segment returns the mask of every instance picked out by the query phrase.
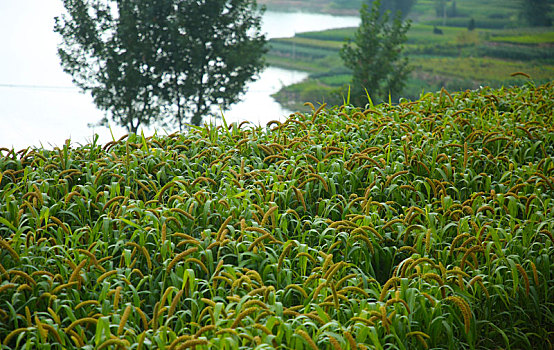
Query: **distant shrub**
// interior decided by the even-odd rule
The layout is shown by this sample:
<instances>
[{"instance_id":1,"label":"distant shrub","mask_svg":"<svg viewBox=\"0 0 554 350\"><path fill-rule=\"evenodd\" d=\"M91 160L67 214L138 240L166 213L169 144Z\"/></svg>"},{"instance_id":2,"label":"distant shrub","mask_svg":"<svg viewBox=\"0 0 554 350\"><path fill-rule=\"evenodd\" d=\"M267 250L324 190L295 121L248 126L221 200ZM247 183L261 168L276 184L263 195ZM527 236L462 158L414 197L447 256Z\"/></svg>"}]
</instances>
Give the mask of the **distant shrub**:
<instances>
[{"instance_id":1,"label":"distant shrub","mask_svg":"<svg viewBox=\"0 0 554 350\"><path fill-rule=\"evenodd\" d=\"M468 24L468 31L473 31L475 28L475 22L474 18L471 18Z\"/></svg>"}]
</instances>

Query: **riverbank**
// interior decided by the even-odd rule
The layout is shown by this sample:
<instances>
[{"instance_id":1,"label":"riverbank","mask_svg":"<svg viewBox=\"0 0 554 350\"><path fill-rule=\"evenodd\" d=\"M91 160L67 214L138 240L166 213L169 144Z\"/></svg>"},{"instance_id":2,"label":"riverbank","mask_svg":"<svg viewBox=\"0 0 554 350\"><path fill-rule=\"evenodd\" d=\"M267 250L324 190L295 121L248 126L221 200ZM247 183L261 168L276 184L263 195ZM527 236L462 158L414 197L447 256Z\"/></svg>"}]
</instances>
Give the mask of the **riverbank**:
<instances>
[{"instance_id":1,"label":"riverbank","mask_svg":"<svg viewBox=\"0 0 554 350\"><path fill-rule=\"evenodd\" d=\"M266 6L269 10L287 12L298 12L321 13L334 15L353 16L357 16L359 13L359 9L355 7L350 8L338 7L333 5L332 1L326 0L259 0L257 4Z\"/></svg>"}]
</instances>

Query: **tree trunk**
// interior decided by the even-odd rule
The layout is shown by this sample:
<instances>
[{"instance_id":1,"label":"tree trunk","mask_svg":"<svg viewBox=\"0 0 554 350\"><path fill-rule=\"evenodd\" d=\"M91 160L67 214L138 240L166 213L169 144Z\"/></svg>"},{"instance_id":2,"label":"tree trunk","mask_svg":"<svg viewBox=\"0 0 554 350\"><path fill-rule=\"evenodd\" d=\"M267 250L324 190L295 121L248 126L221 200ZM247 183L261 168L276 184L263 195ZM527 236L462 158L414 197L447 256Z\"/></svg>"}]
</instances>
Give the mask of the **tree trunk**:
<instances>
[{"instance_id":1,"label":"tree trunk","mask_svg":"<svg viewBox=\"0 0 554 350\"><path fill-rule=\"evenodd\" d=\"M177 117L179 125L179 131L182 132L183 130L183 122L182 109L180 101L180 97L178 100L178 106Z\"/></svg>"},{"instance_id":2,"label":"tree trunk","mask_svg":"<svg viewBox=\"0 0 554 350\"><path fill-rule=\"evenodd\" d=\"M130 123L129 131L128 129L129 132L134 134L136 135L137 133L139 124L137 122L137 126L133 125L132 120Z\"/></svg>"},{"instance_id":3,"label":"tree trunk","mask_svg":"<svg viewBox=\"0 0 554 350\"><path fill-rule=\"evenodd\" d=\"M201 88L198 93L198 97L197 106L196 110L192 118L191 123L196 126L200 126L201 125L203 116L202 117L202 112L204 108L204 100L203 96L204 92Z\"/></svg>"},{"instance_id":4,"label":"tree trunk","mask_svg":"<svg viewBox=\"0 0 554 350\"><path fill-rule=\"evenodd\" d=\"M198 112L196 112L193 116L191 120L191 124L196 126L200 126L202 122L202 115Z\"/></svg>"}]
</instances>

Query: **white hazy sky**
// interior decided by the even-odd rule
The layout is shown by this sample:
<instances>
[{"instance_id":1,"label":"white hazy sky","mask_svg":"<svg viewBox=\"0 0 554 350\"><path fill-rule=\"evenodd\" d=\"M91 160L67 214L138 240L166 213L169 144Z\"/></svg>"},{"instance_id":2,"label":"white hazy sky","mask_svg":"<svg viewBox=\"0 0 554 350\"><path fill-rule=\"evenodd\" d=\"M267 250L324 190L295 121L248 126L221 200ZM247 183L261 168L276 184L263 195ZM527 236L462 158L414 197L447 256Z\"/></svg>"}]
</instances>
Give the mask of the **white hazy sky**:
<instances>
[{"instance_id":1,"label":"white hazy sky","mask_svg":"<svg viewBox=\"0 0 554 350\"><path fill-rule=\"evenodd\" d=\"M81 142L92 136L94 130L87 127L88 123L102 119L103 113L96 109L90 97L80 93L72 84L70 76L64 73L59 64L56 46L59 40L53 31L54 17L60 14L63 8L60 0L0 0L0 124L0 147L10 147L21 148L31 145L37 146L53 144L60 145L68 138ZM65 89L53 88L33 88L20 86L39 86L66 87Z\"/></svg>"},{"instance_id":2,"label":"white hazy sky","mask_svg":"<svg viewBox=\"0 0 554 350\"><path fill-rule=\"evenodd\" d=\"M58 35L53 32L54 18L62 13L63 7L61 0L0 0L0 147L12 147L19 149L29 146L45 146L62 145L66 139L71 138L73 142L84 143L92 138L93 133L99 133L101 143L111 140L110 131L106 128L89 128L87 124L98 122L105 113L96 109L90 96L81 93L72 85L71 77L63 72L59 64L56 45L59 41ZM282 109L269 95L277 91L283 86L302 80L307 74L276 69L270 69L263 73L259 81L251 84L243 102L235 106L225 114L227 120L249 120L257 124L285 117L288 111ZM297 32L358 25L358 18L294 13L268 13L264 18L264 31L268 33L268 37L283 37L292 36ZM111 125L116 138L127 132L122 128ZM259 115L260 106L264 107L264 116ZM153 129L146 129L145 134L153 134Z\"/></svg>"}]
</instances>

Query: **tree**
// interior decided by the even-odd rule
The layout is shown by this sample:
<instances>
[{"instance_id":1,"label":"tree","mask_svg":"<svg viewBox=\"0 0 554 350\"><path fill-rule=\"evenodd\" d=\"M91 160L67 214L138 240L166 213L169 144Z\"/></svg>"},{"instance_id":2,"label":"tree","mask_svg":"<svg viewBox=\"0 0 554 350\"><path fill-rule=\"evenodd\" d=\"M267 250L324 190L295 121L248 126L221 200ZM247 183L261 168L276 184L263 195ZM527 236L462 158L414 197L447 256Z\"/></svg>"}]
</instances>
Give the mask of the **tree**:
<instances>
[{"instance_id":1,"label":"tree","mask_svg":"<svg viewBox=\"0 0 554 350\"><path fill-rule=\"evenodd\" d=\"M156 93L152 87L159 83L161 76L146 65L145 54L154 44L150 35L146 37L143 21L136 18L138 14L132 8L130 0L117 4L120 16L116 19L110 6L95 1L94 5L82 0L63 0L68 15L56 19L55 31L61 34L63 41L58 50L64 71L72 75L74 83L84 91L90 92L97 107L103 110L111 111L113 120L135 133L140 124L149 125L159 110L159 106L156 102ZM100 122L107 123L107 117Z\"/></svg>"},{"instance_id":2,"label":"tree","mask_svg":"<svg viewBox=\"0 0 554 350\"><path fill-rule=\"evenodd\" d=\"M266 51L266 38L260 32L262 10L258 10L255 0L205 0L201 1L179 0L62 0L67 13L57 18L55 28L62 38L58 51L63 69L72 76L74 83L85 92L90 92L96 105L110 114L113 121L136 133L140 125L147 126L153 123L163 123L178 124L181 131L188 117L195 126L201 124L202 118L215 103L225 108L237 101L247 82L253 80L264 66L263 55ZM106 116L99 124L105 125L109 121Z\"/></svg>"},{"instance_id":3,"label":"tree","mask_svg":"<svg viewBox=\"0 0 554 350\"><path fill-rule=\"evenodd\" d=\"M436 16L442 18L442 25L444 26L446 25L447 11L447 7L446 0L435 0L435 6Z\"/></svg>"},{"instance_id":4,"label":"tree","mask_svg":"<svg viewBox=\"0 0 554 350\"><path fill-rule=\"evenodd\" d=\"M384 0L381 4L380 9L380 13L383 14L388 11L394 15L399 11L402 13L401 17L404 18L408 15L411 9L416 2L416 0ZM368 3L370 7L376 0L369 0ZM389 18L392 19L393 17Z\"/></svg>"},{"instance_id":5,"label":"tree","mask_svg":"<svg viewBox=\"0 0 554 350\"><path fill-rule=\"evenodd\" d=\"M171 68L164 89L168 94L167 98L176 108L175 119L181 129L185 120L189 118L194 125L200 125L203 117L216 104L224 109L236 102L245 89L245 84L264 68L263 56L266 52L266 38L261 33L261 14L257 15L255 1L249 0L220 0L186 1L179 0L180 7L171 40L175 48L167 64Z\"/></svg>"},{"instance_id":6,"label":"tree","mask_svg":"<svg viewBox=\"0 0 554 350\"><path fill-rule=\"evenodd\" d=\"M475 22L474 18L471 18L468 24L468 31L473 31L475 28Z\"/></svg>"},{"instance_id":7,"label":"tree","mask_svg":"<svg viewBox=\"0 0 554 350\"><path fill-rule=\"evenodd\" d=\"M552 18L550 17L552 9L552 1L546 0L521 0L521 15L528 24L532 26L552 26Z\"/></svg>"},{"instance_id":8,"label":"tree","mask_svg":"<svg viewBox=\"0 0 554 350\"><path fill-rule=\"evenodd\" d=\"M340 55L344 62L345 66L351 69L353 73L351 84L351 101L357 105L363 105L367 99L366 90L373 102L387 99L389 95L396 98L402 89L410 71L407 58L402 56L402 45L407 39L406 34L410 26L410 22L402 22L399 13L394 17L393 21L389 23L389 13L380 14L380 0L373 2L371 9L365 4L360 8L361 24L356 33L353 42L349 39L340 51Z\"/></svg>"},{"instance_id":9,"label":"tree","mask_svg":"<svg viewBox=\"0 0 554 350\"><path fill-rule=\"evenodd\" d=\"M452 3L451 11L450 12L449 17L457 17L458 15L456 4L456 0L453 0Z\"/></svg>"}]
</instances>

